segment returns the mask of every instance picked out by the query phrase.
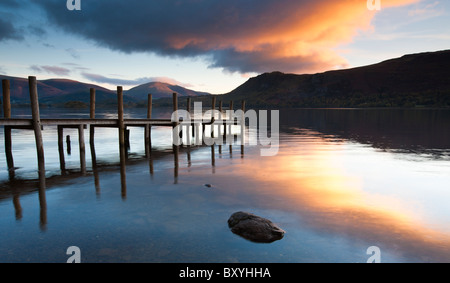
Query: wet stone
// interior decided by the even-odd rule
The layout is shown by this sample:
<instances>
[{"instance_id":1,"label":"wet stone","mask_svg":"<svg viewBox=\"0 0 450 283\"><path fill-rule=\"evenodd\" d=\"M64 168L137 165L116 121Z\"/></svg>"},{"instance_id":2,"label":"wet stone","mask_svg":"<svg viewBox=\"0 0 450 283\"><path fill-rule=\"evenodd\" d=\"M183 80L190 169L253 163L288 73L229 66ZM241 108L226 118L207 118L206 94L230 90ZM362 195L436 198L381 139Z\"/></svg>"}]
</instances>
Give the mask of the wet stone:
<instances>
[{"instance_id":1,"label":"wet stone","mask_svg":"<svg viewBox=\"0 0 450 283\"><path fill-rule=\"evenodd\" d=\"M236 212L229 218L228 222L228 226L230 227L232 232L244 238L253 242L262 243L270 243L275 241L280 240L284 237L285 231L269 220L247 212Z\"/></svg>"}]
</instances>

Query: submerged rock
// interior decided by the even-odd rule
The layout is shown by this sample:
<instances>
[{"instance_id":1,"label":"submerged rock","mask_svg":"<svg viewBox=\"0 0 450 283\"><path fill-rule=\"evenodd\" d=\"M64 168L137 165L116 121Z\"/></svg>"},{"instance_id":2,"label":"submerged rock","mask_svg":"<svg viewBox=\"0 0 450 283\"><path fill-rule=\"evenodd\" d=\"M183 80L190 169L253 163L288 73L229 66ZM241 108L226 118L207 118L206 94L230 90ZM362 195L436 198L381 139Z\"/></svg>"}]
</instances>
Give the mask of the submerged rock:
<instances>
[{"instance_id":1,"label":"submerged rock","mask_svg":"<svg viewBox=\"0 0 450 283\"><path fill-rule=\"evenodd\" d=\"M236 212L228 219L228 224L232 232L244 238L254 242L263 243L270 243L281 239L284 237L285 231L280 228L269 220L255 215L247 212Z\"/></svg>"}]
</instances>

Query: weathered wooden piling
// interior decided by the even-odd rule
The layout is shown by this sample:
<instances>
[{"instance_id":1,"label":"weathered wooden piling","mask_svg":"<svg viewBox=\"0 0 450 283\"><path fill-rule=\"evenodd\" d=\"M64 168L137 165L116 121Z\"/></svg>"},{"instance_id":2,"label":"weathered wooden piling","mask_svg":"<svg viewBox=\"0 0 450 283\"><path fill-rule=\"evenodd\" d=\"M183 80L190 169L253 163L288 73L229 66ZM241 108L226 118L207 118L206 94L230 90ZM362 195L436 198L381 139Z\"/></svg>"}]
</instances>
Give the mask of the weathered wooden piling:
<instances>
[{"instance_id":1,"label":"weathered wooden piling","mask_svg":"<svg viewBox=\"0 0 450 283\"><path fill-rule=\"evenodd\" d=\"M120 161L121 188L122 198L125 199L126 197L126 159L125 136L124 114L123 93L123 89L122 85L117 87L118 110L118 123L119 139Z\"/></svg>"},{"instance_id":2,"label":"weathered wooden piling","mask_svg":"<svg viewBox=\"0 0 450 283\"><path fill-rule=\"evenodd\" d=\"M92 169L94 173L94 174L96 193L99 194L100 190L100 186L99 182L97 166L96 158L95 145L95 125L91 124L89 127L90 132L89 133L90 147L91 157ZM96 118L96 91L94 88L90 88L90 119L93 120Z\"/></svg>"},{"instance_id":3,"label":"weathered wooden piling","mask_svg":"<svg viewBox=\"0 0 450 283\"><path fill-rule=\"evenodd\" d=\"M223 108L223 104L221 99L219 102L219 121L221 121L221 122L218 127L219 135L219 137L222 136L222 138L225 138L225 135L223 135L222 128L225 124L222 114ZM219 145L219 154L222 154L222 147L223 146Z\"/></svg>"},{"instance_id":4,"label":"weathered wooden piling","mask_svg":"<svg viewBox=\"0 0 450 283\"><path fill-rule=\"evenodd\" d=\"M175 137L175 130L174 130L179 124L179 118L177 113L178 109L178 95L177 93L173 93L173 117L175 121L174 120L172 129L173 137L173 142L174 164L174 184L177 184L178 182L179 159L179 145L178 147L179 142L178 139L180 138L178 134Z\"/></svg>"},{"instance_id":5,"label":"weathered wooden piling","mask_svg":"<svg viewBox=\"0 0 450 283\"><path fill-rule=\"evenodd\" d=\"M5 144L5 150L6 156L9 175L10 179L14 179L14 162L12 152L12 128L8 126L4 126ZM10 119L11 117L10 91L10 80L2 80L3 98L3 110L5 119Z\"/></svg>"},{"instance_id":6,"label":"weathered wooden piling","mask_svg":"<svg viewBox=\"0 0 450 283\"><path fill-rule=\"evenodd\" d=\"M146 123L144 132L144 136L145 142L144 140L145 149L145 153L147 158L150 158L151 152L151 125ZM152 115L152 94L148 94L147 114L147 119L151 119Z\"/></svg>"},{"instance_id":7,"label":"weathered wooden piling","mask_svg":"<svg viewBox=\"0 0 450 283\"><path fill-rule=\"evenodd\" d=\"M179 142L175 140L180 138L179 135L175 136L175 126L176 128L179 124L179 117L177 112L178 110L178 95L177 93L173 93L172 98L173 96L173 103L172 126L173 140L173 144L179 144Z\"/></svg>"},{"instance_id":8,"label":"weathered wooden piling","mask_svg":"<svg viewBox=\"0 0 450 283\"><path fill-rule=\"evenodd\" d=\"M129 129L125 127L125 146L128 151L130 148L130 131Z\"/></svg>"},{"instance_id":9,"label":"weathered wooden piling","mask_svg":"<svg viewBox=\"0 0 450 283\"><path fill-rule=\"evenodd\" d=\"M96 91L94 88L90 88L90 119L95 119L96 97ZM92 144L94 143L95 131L95 125L90 124L90 144Z\"/></svg>"},{"instance_id":10,"label":"weathered wooden piling","mask_svg":"<svg viewBox=\"0 0 450 283\"><path fill-rule=\"evenodd\" d=\"M189 138L189 132L191 129L191 125L192 127L192 131L191 136L194 137L195 135L195 126L192 120L193 120L193 117L191 115L191 123L188 125L186 125L187 129L186 134L187 132L188 137L186 138ZM187 101L186 110L190 115L191 112L191 97L187 97ZM190 141L189 141L188 142L189 147L191 143Z\"/></svg>"},{"instance_id":11,"label":"weathered wooden piling","mask_svg":"<svg viewBox=\"0 0 450 283\"><path fill-rule=\"evenodd\" d=\"M65 172L65 159L64 154L63 135L63 127L59 125L57 126L58 142L58 148L60 164L60 168L62 173L64 174Z\"/></svg>"},{"instance_id":12,"label":"weathered wooden piling","mask_svg":"<svg viewBox=\"0 0 450 283\"><path fill-rule=\"evenodd\" d=\"M78 125L78 131L79 145L80 163L81 171L84 175L86 172L86 166L85 147L84 129L84 125L80 125L82 124Z\"/></svg>"},{"instance_id":13,"label":"weathered wooden piling","mask_svg":"<svg viewBox=\"0 0 450 283\"><path fill-rule=\"evenodd\" d=\"M43 142L40 117L39 106L36 77L30 75L29 80L29 86L30 96L32 115L32 124L35 136L36 147L37 151L38 165L39 178L42 183L41 186L45 187L45 162Z\"/></svg>"},{"instance_id":14,"label":"weathered wooden piling","mask_svg":"<svg viewBox=\"0 0 450 283\"><path fill-rule=\"evenodd\" d=\"M229 124L229 130L228 134L231 135L232 133L232 125L234 125L233 108L234 108L233 101L234 100L230 100L229 107L228 115L227 124ZM232 156L232 146L230 143L229 147L230 157ZM225 131L225 135L227 135L227 131Z\"/></svg>"},{"instance_id":15,"label":"weathered wooden piling","mask_svg":"<svg viewBox=\"0 0 450 283\"><path fill-rule=\"evenodd\" d=\"M212 114L211 118L212 120L214 119L215 121L215 110L216 102L216 98L214 95L212 98L211 109ZM212 123L211 126L211 137L214 138L215 136L215 123Z\"/></svg>"},{"instance_id":16,"label":"weathered wooden piling","mask_svg":"<svg viewBox=\"0 0 450 283\"><path fill-rule=\"evenodd\" d=\"M240 129L241 129L241 157L245 156L244 155L244 151L245 135L245 110L246 104L245 100L242 100L242 111L243 115Z\"/></svg>"},{"instance_id":17,"label":"weathered wooden piling","mask_svg":"<svg viewBox=\"0 0 450 283\"><path fill-rule=\"evenodd\" d=\"M125 148L125 134L124 115L123 95L123 88L120 86L118 86L117 89L118 109L118 122L119 140L119 144L121 148Z\"/></svg>"},{"instance_id":18,"label":"weathered wooden piling","mask_svg":"<svg viewBox=\"0 0 450 283\"><path fill-rule=\"evenodd\" d=\"M67 154L70 155L71 155L71 140L70 135L68 135L66 136L66 140ZM63 128L62 125L61 127Z\"/></svg>"}]
</instances>

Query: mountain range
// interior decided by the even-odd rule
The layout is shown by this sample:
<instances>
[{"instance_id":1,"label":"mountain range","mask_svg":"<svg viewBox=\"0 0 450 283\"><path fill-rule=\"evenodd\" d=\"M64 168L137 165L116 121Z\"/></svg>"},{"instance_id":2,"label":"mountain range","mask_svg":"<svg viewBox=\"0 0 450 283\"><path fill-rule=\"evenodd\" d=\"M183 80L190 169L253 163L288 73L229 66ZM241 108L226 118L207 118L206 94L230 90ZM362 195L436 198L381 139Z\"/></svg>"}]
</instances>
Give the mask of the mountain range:
<instances>
[{"instance_id":1,"label":"mountain range","mask_svg":"<svg viewBox=\"0 0 450 283\"><path fill-rule=\"evenodd\" d=\"M155 99L167 97L172 98L172 94L176 93L180 96L189 96L193 97L198 96L209 96L210 94L206 92L199 92L182 87L183 86L169 84L160 82L148 82L150 83L143 84L135 87L125 92L127 93L125 94L139 100L147 100L148 94L152 93L152 98L157 98Z\"/></svg>"},{"instance_id":2,"label":"mountain range","mask_svg":"<svg viewBox=\"0 0 450 283\"><path fill-rule=\"evenodd\" d=\"M416 107L420 106L439 107L450 107L450 50L421 53L408 55L367 66L321 73L297 75L278 72L266 73L250 79L240 86L229 93L225 94L222 98L226 100L246 100L248 104L254 107L262 106L267 107L400 107Z\"/></svg>"},{"instance_id":3,"label":"mountain range","mask_svg":"<svg viewBox=\"0 0 450 283\"><path fill-rule=\"evenodd\" d=\"M217 100L223 100L225 107L230 100L236 101L245 100L248 107L286 108L297 107L450 107L450 50L412 54L366 66L341 70L337 70L314 74L287 74L279 72L265 73L252 78L231 92L217 96ZM89 88L95 88L97 105L108 107L117 103L116 90L110 90L99 86L66 79L50 79L38 81L38 91L41 104L70 107L87 107L89 103ZM159 82L150 82L135 87L124 92L124 103L130 107L140 107L146 105L148 93L152 93L155 106L170 106L172 102L172 93L176 92L181 96L196 97L195 100L203 101L206 107L211 101L211 94L192 90L176 85ZM11 104L29 104L28 79L0 75L0 79L9 79L11 86ZM185 104L185 100L180 100L180 108Z\"/></svg>"},{"instance_id":4,"label":"mountain range","mask_svg":"<svg viewBox=\"0 0 450 283\"><path fill-rule=\"evenodd\" d=\"M46 105L76 107L87 107L90 100L90 88L96 88L96 103L99 107L106 106L110 106L117 103L117 91L104 88L97 85L65 79L49 79L47 80L38 80L37 85L40 103ZM172 98L172 93L176 92L180 96L208 96L211 94L204 92L198 92L176 85L159 82L151 82L134 87L128 91L124 91L124 102L130 106L137 106L144 105L147 101L148 93L152 94L153 99L166 98ZM0 75L0 80L6 79L10 80L11 103L20 105L29 103L29 93L28 78L23 78Z\"/></svg>"}]
</instances>

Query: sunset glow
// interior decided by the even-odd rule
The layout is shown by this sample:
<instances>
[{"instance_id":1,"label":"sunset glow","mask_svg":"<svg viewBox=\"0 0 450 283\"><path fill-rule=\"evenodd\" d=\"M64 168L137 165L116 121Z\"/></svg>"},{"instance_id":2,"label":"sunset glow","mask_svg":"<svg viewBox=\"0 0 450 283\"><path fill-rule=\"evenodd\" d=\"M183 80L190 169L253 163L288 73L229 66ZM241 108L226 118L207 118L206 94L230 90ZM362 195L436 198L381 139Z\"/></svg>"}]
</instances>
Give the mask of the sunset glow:
<instances>
[{"instance_id":1,"label":"sunset glow","mask_svg":"<svg viewBox=\"0 0 450 283\"><path fill-rule=\"evenodd\" d=\"M15 1L9 0L0 2L0 48L9 51L1 55L0 73L12 76L26 77L33 74L42 79L60 77L95 83L113 90L116 86L115 81L124 83L125 89L136 86L136 82L161 77L191 85L192 89L220 94L232 90L244 82L248 77L266 72L279 71L289 73L315 73L370 64L411 53L442 50L449 46L449 38L444 36L449 17L445 16L449 7L447 2L430 0L383 0L381 11L370 11L365 0L332 1L328 0L234 1L161 1L83 1L81 11L68 11L62 0L41 1ZM430 32L431 26L433 31L426 41L420 40L424 32ZM442 21L439 26L433 25L434 21ZM418 44L404 44L415 40Z\"/></svg>"},{"instance_id":2,"label":"sunset glow","mask_svg":"<svg viewBox=\"0 0 450 283\"><path fill-rule=\"evenodd\" d=\"M383 241L390 244L383 249L396 250L402 253L422 253L434 258L447 259L446 251L450 244L450 231L445 223L429 223L421 210L416 210L405 200L381 194L374 194L367 192L365 187L369 185L360 178L346 171L343 163L346 157L339 155L339 145L329 143L324 139L318 137L302 142L293 142L280 148L280 152L276 158L251 162L252 166L240 166L236 163L232 169L233 176L252 176L258 184L265 184L256 188L246 188L246 190L254 191L255 195L262 195L271 199L277 199L282 198L283 210L291 211L300 215L315 229L347 234L358 235L371 242ZM390 162L386 159L367 161L369 165L375 162ZM265 204L271 209L272 202L268 201L261 201L260 206ZM365 152L366 158L370 158L370 152ZM294 144L302 144L297 149ZM385 173L383 178L390 178ZM343 152L345 144L341 144ZM400 234L402 239L396 239Z\"/></svg>"}]
</instances>

